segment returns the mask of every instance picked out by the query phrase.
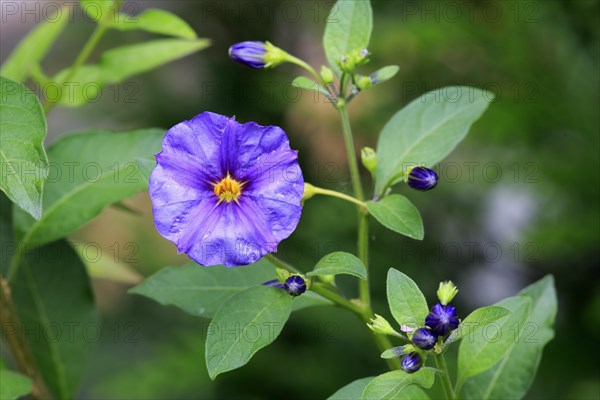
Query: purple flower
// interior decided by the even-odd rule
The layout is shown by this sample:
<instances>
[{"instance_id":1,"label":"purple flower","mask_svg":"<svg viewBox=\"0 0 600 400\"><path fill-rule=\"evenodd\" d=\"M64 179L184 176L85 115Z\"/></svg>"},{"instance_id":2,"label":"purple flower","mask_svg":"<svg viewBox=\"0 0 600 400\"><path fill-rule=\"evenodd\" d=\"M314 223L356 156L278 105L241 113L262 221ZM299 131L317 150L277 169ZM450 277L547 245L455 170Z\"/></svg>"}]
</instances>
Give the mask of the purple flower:
<instances>
[{"instance_id":1,"label":"purple flower","mask_svg":"<svg viewBox=\"0 0 600 400\"><path fill-rule=\"evenodd\" d=\"M415 167L409 172L407 181L409 186L414 189L422 191L426 191L434 188L437 184L438 180L438 176L436 172L428 168L424 167Z\"/></svg>"},{"instance_id":2,"label":"purple flower","mask_svg":"<svg viewBox=\"0 0 600 400\"><path fill-rule=\"evenodd\" d=\"M439 336L445 336L452 330L456 329L459 324L459 320L456 314L456 308L452 306L448 305L445 306L439 303L432 308L430 313L425 320L425 325L431 329L433 333Z\"/></svg>"},{"instance_id":3,"label":"purple flower","mask_svg":"<svg viewBox=\"0 0 600 400\"><path fill-rule=\"evenodd\" d=\"M424 350L428 350L432 349L435 345L437 341L437 336L430 331L429 329L425 328L418 328L414 333L412 337L412 341L415 345Z\"/></svg>"},{"instance_id":4,"label":"purple flower","mask_svg":"<svg viewBox=\"0 0 600 400\"><path fill-rule=\"evenodd\" d=\"M264 68L267 63L265 59L266 49L266 43L259 41L246 41L244 42L236 43L229 48L229 56L234 60L240 63L253 68Z\"/></svg>"},{"instance_id":5,"label":"purple flower","mask_svg":"<svg viewBox=\"0 0 600 400\"><path fill-rule=\"evenodd\" d=\"M298 296L302 294L306 291L307 286L305 280L301 276L297 275L293 275L288 277L284 283L283 287L290 295L294 296Z\"/></svg>"},{"instance_id":6,"label":"purple flower","mask_svg":"<svg viewBox=\"0 0 600 400\"><path fill-rule=\"evenodd\" d=\"M410 374L415 372L419 370L423 365L423 361L420 355L416 352L412 352L403 357L401 364L401 369Z\"/></svg>"},{"instance_id":7,"label":"purple flower","mask_svg":"<svg viewBox=\"0 0 600 400\"><path fill-rule=\"evenodd\" d=\"M180 123L168 130L163 141L162 151L156 155L157 165L151 174L149 190L157 230L197 263L207 266L223 264L229 267L253 263L269 252L276 252L278 243L294 232L299 221L304 182L297 160L297 151L291 150L284 130L274 126L264 127L252 122L239 125L234 119L205 111L190 120Z\"/></svg>"}]
</instances>

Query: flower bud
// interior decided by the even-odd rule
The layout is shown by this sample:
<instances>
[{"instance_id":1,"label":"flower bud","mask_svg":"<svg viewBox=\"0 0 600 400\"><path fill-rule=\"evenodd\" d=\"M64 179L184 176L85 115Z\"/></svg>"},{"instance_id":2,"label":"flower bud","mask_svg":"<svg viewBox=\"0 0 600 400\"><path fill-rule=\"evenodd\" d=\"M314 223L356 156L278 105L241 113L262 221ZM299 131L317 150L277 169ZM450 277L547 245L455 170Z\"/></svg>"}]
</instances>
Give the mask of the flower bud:
<instances>
[{"instance_id":1,"label":"flower bud","mask_svg":"<svg viewBox=\"0 0 600 400\"><path fill-rule=\"evenodd\" d=\"M328 84L333 82L334 80L334 76L333 71L329 68L325 66L322 66L320 71L320 75L324 83Z\"/></svg>"},{"instance_id":2,"label":"flower bud","mask_svg":"<svg viewBox=\"0 0 600 400\"><path fill-rule=\"evenodd\" d=\"M229 55L233 60L252 68L269 68L274 67L284 62L288 61L290 57L288 53L268 42L256 41L245 41L232 45L229 49Z\"/></svg>"},{"instance_id":3,"label":"flower bud","mask_svg":"<svg viewBox=\"0 0 600 400\"><path fill-rule=\"evenodd\" d=\"M299 296L305 292L307 288L306 282L302 276L298 275L291 275L284 281L283 287L290 295L295 297Z\"/></svg>"},{"instance_id":4,"label":"flower bud","mask_svg":"<svg viewBox=\"0 0 600 400\"><path fill-rule=\"evenodd\" d=\"M372 87L372 81L370 77L368 76L358 75L354 78L358 88L362 91L362 90L366 90Z\"/></svg>"},{"instance_id":5,"label":"flower bud","mask_svg":"<svg viewBox=\"0 0 600 400\"><path fill-rule=\"evenodd\" d=\"M416 372L421 368L423 364L423 360L419 353L415 352L411 352L402 358L401 365L402 370L410 374Z\"/></svg>"},{"instance_id":6,"label":"flower bud","mask_svg":"<svg viewBox=\"0 0 600 400\"><path fill-rule=\"evenodd\" d=\"M375 314L375 318L371 318L370 321L367 325L372 331L378 334L391 335L396 333L392 327L387 320L379 315Z\"/></svg>"},{"instance_id":7,"label":"flower bud","mask_svg":"<svg viewBox=\"0 0 600 400\"><path fill-rule=\"evenodd\" d=\"M342 55L337 62L338 65L341 70L350 74L353 74L356 67L366 64L369 60L368 57L370 54L367 49L355 49L349 53Z\"/></svg>"},{"instance_id":8,"label":"flower bud","mask_svg":"<svg viewBox=\"0 0 600 400\"><path fill-rule=\"evenodd\" d=\"M458 292L458 290L451 280L444 282L440 282L439 287L437 291L437 295L439 300L442 305L446 305L451 302Z\"/></svg>"},{"instance_id":9,"label":"flower bud","mask_svg":"<svg viewBox=\"0 0 600 400\"><path fill-rule=\"evenodd\" d=\"M435 345L437 341L437 336L430 331L429 329L425 328L419 328L413 333L412 338L412 342L419 348L424 350L428 350L432 349Z\"/></svg>"},{"instance_id":10,"label":"flower bud","mask_svg":"<svg viewBox=\"0 0 600 400\"><path fill-rule=\"evenodd\" d=\"M457 328L459 324L459 320L456 314L456 308L449 305L443 305L438 303L432 308L430 313L425 320L425 325L431 329L432 333L438 336L445 336L451 331Z\"/></svg>"},{"instance_id":11,"label":"flower bud","mask_svg":"<svg viewBox=\"0 0 600 400\"><path fill-rule=\"evenodd\" d=\"M409 170L407 180L409 186L414 189L422 191L426 191L434 188L437 184L438 180L438 176L436 172L431 169L424 167L418 167L413 168Z\"/></svg>"},{"instance_id":12,"label":"flower bud","mask_svg":"<svg viewBox=\"0 0 600 400\"><path fill-rule=\"evenodd\" d=\"M377 157L376 153L374 149L370 147L363 147L361 150L361 160L364 167L373 175L377 166Z\"/></svg>"}]
</instances>

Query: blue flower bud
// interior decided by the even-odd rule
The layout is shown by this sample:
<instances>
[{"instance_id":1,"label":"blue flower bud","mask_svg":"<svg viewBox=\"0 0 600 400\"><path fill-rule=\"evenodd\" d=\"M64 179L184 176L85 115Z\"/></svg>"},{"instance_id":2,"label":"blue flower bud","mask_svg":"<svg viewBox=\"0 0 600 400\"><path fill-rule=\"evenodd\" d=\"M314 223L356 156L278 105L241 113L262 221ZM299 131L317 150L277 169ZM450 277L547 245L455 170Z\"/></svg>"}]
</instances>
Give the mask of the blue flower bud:
<instances>
[{"instance_id":1,"label":"blue flower bud","mask_svg":"<svg viewBox=\"0 0 600 400\"><path fill-rule=\"evenodd\" d=\"M428 168L424 167L414 167L409 171L407 181L409 186L414 189L422 191L426 191L434 188L437 184L438 180L438 176L436 172Z\"/></svg>"},{"instance_id":2,"label":"blue flower bud","mask_svg":"<svg viewBox=\"0 0 600 400\"><path fill-rule=\"evenodd\" d=\"M233 60L250 67L255 68L264 68L266 64L265 58L266 50L266 43L259 41L246 41L244 42L236 43L229 48L229 55Z\"/></svg>"},{"instance_id":3,"label":"blue flower bud","mask_svg":"<svg viewBox=\"0 0 600 400\"><path fill-rule=\"evenodd\" d=\"M426 328L418 328L414 333L412 337L412 341L415 345L424 350L428 350L432 349L435 345L437 341L437 336L430 330Z\"/></svg>"},{"instance_id":4,"label":"blue flower bud","mask_svg":"<svg viewBox=\"0 0 600 400\"><path fill-rule=\"evenodd\" d=\"M425 320L425 325L430 328L435 335L441 336L445 336L451 331L457 328L459 324L459 320L456 314L456 308L452 306L438 303L432 308L430 313Z\"/></svg>"},{"instance_id":5,"label":"blue flower bud","mask_svg":"<svg viewBox=\"0 0 600 400\"><path fill-rule=\"evenodd\" d=\"M298 296L302 294L306 291L307 287L306 282L300 275L293 275L289 277L284 281L283 287L290 295L294 296Z\"/></svg>"},{"instance_id":6,"label":"blue flower bud","mask_svg":"<svg viewBox=\"0 0 600 400\"><path fill-rule=\"evenodd\" d=\"M416 372L421 368L423 364L423 360L421 356L416 352L412 352L403 357L401 364L401 369L410 374Z\"/></svg>"}]
</instances>

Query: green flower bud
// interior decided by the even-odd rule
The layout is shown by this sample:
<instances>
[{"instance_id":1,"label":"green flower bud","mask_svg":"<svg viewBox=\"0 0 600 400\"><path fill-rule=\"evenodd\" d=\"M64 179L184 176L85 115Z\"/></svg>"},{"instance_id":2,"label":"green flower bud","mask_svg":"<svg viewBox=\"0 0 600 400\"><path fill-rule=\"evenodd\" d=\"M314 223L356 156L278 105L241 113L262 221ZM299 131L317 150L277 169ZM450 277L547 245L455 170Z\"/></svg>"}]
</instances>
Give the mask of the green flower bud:
<instances>
[{"instance_id":1,"label":"green flower bud","mask_svg":"<svg viewBox=\"0 0 600 400\"><path fill-rule=\"evenodd\" d=\"M324 83L328 84L333 82L334 80L334 76L333 71L329 68L325 66L322 66L320 71L320 75Z\"/></svg>"},{"instance_id":2,"label":"green flower bud","mask_svg":"<svg viewBox=\"0 0 600 400\"><path fill-rule=\"evenodd\" d=\"M373 175L377 166L377 156L375 150L370 147L363 147L361 150L361 160L364 167Z\"/></svg>"},{"instance_id":3,"label":"green flower bud","mask_svg":"<svg viewBox=\"0 0 600 400\"><path fill-rule=\"evenodd\" d=\"M292 57L286 52L267 41L265 44L265 51L264 58L265 64L264 68L272 68L282 63L290 61Z\"/></svg>"},{"instance_id":4,"label":"green flower bud","mask_svg":"<svg viewBox=\"0 0 600 400\"><path fill-rule=\"evenodd\" d=\"M369 61L368 57L370 53L367 49L356 49L351 52L343 55L337 60L337 64L342 71L352 74L354 73L355 68L365 64Z\"/></svg>"},{"instance_id":5,"label":"green flower bud","mask_svg":"<svg viewBox=\"0 0 600 400\"><path fill-rule=\"evenodd\" d=\"M291 276L291 273L288 271L284 269L278 268L276 268L276 274L279 281L284 282Z\"/></svg>"},{"instance_id":6,"label":"green flower bud","mask_svg":"<svg viewBox=\"0 0 600 400\"><path fill-rule=\"evenodd\" d=\"M335 275L319 275L320 280L325 283L332 284L336 283L335 282Z\"/></svg>"},{"instance_id":7,"label":"green flower bud","mask_svg":"<svg viewBox=\"0 0 600 400\"><path fill-rule=\"evenodd\" d=\"M392 327L389 322L379 315L375 314L375 318L371 318L369 323L366 324L372 331L378 334L391 335L396 334L395 330Z\"/></svg>"},{"instance_id":8,"label":"green flower bud","mask_svg":"<svg viewBox=\"0 0 600 400\"><path fill-rule=\"evenodd\" d=\"M360 90L366 90L372 87L372 81L370 77L361 75L357 75L355 78L355 81L357 85Z\"/></svg>"},{"instance_id":9,"label":"green flower bud","mask_svg":"<svg viewBox=\"0 0 600 400\"><path fill-rule=\"evenodd\" d=\"M454 284L450 280L445 282L440 282L439 287L437 291L437 295L440 302L444 306L451 302L458 292L458 290Z\"/></svg>"}]
</instances>

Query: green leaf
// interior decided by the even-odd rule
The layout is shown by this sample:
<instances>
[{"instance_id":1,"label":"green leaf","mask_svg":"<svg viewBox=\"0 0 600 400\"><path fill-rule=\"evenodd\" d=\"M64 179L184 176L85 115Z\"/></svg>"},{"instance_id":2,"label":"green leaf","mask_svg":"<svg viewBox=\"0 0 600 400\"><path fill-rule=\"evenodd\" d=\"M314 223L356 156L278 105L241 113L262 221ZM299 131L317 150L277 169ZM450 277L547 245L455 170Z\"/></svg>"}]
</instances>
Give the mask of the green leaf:
<instances>
[{"instance_id":1,"label":"green leaf","mask_svg":"<svg viewBox=\"0 0 600 400\"><path fill-rule=\"evenodd\" d=\"M148 9L140 14L132 17L126 14L120 13L116 19L107 23L110 28L116 29L121 31L142 30L148 32L167 35L187 39L195 39L197 36L194 30L186 22L176 15L167 11L159 9Z\"/></svg>"},{"instance_id":2,"label":"green leaf","mask_svg":"<svg viewBox=\"0 0 600 400\"><path fill-rule=\"evenodd\" d=\"M298 311L306 308L318 306L330 306L334 305L331 301L323 297L316 293L311 291L308 291L303 294L293 299L292 308L293 311Z\"/></svg>"},{"instance_id":3,"label":"green leaf","mask_svg":"<svg viewBox=\"0 0 600 400\"><path fill-rule=\"evenodd\" d=\"M355 0L351 1L343 0L338 0L333 6L327 19L323 41L323 45L328 62L334 71L339 75L341 74L337 62L341 56L353 50L367 48L369 43L373 23L372 18L372 10L369 0Z\"/></svg>"},{"instance_id":4,"label":"green leaf","mask_svg":"<svg viewBox=\"0 0 600 400\"><path fill-rule=\"evenodd\" d=\"M92 353L94 345L102 331L95 309L92 288L83 263L66 241L61 240L26 253L11 284L13 300L35 359L45 381L58 398L73 398L78 385L85 371L85 366Z\"/></svg>"},{"instance_id":5,"label":"green leaf","mask_svg":"<svg viewBox=\"0 0 600 400\"><path fill-rule=\"evenodd\" d=\"M346 274L355 276L362 279L367 279L367 271L362 261L352 254L344 252L333 252L323 257L317 264L312 271L307 274L309 276Z\"/></svg>"},{"instance_id":6,"label":"green leaf","mask_svg":"<svg viewBox=\"0 0 600 400\"><path fill-rule=\"evenodd\" d=\"M531 298L516 296L504 300L496 305L512 310L511 314L488 326L488 329L480 329L471 333L463 339L459 347L457 388L460 388L467 379L483 372L490 368L506 355L518 337L518 328L523 326L529 315L531 307ZM494 329L489 329L492 325Z\"/></svg>"},{"instance_id":7,"label":"green leaf","mask_svg":"<svg viewBox=\"0 0 600 400\"><path fill-rule=\"evenodd\" d=\"M292 298L287 292L275 288L258 286L250 288L231 297L219 308L209 326L206 343L206 360L209 376L213 380L221 373L238 368L246 364L257 351L273 342L281 332L292 310Z\"/></svg>"},{"instance_id":8,"label":"green leaf","mask_svg":"<svg viewBox=\"0 0 600 400\"><path fill-rule=\"evenodd\" d=\"M115 19L115 14L116 8L114 0L80 0L80 5L84 12L92 19L96 21L101 21L104 23L111 20Z\"/></svg>"},{"instance_id":9,"label":"green leaf","mask_svg":"<svg viewBox=\"0 0 600 400\"><path fill-rule=\"evenodd\" d=\"M541 359L543 348L554 336L554 331L553 327L557 310L557 300L553 277L549 275L520 292L519 296L532 299L532 304L530 316L520 330L518 340L514 342L501 360L491 369L468 380L463 387L462 393L466 398L475 399L519 399L525 396L534 379Z\"/></svg>"},{"instance_id":10,"label":"green leaf","mask_svg":"<svg viewBox=\"0 0 600 400\"><path fill-rule=\"evenodd\" d=\"M399 357L405 354L406 354L404 350L404 346L398 346L391 348L384 351L380 356L381 358L386 359L390 359Z\"/></svg>"},{"instance_id":11,"label":"green leaf","mask_svg":"<svg viewBox=\"0 0 600 400\"><path fill-rule=\"evenodd\" d=\"M42 197L45 180L48 174L48 160L43 143L46 136L46 120L38 98L23 85L6 78L0 76L0 189L6 194L8 198L36 219L40 219L42 212Z\"/></svg>"},{"instance_id":12,"label":"green leaf","mask_svg":"<svg viewBox=\"0 0 600 400\"><path fill-rule=\"evenodd\" d=\"M389 65L391 66L386 66L370 74L372 81L373 85L377 85L386 81L392 78L396 75L400 68L396 65Z\"/></svg>"},{"instance_id":13,"label":"green leaf","mask_svg":"<svg viewBox=\"0 0 600 400\"><path fill-rule=\"evenodd\" d=\"M388 271L387 280L387 297L390 309L393 316L400 326L407 326L413 328L424 326L424 321L429 312L428 306L424 296L414 281L406 275L392 268Z\"/></svg>"},{"instance_id":14,"label":"green leaf","mask_svg":"<svg viewBox=\"0 0 600 400\"><path fill-rule=\"evenodd\" d=\"M179 39L161 39L114 48L102 53L100 64L83 66L59 93L49 93L50 98L56 97L56 102L65 106L77 107L97 98L102 86L120 82L132 76L146 72L170 62L179 59L209 46L210 41L206 39L187 40ZM52 80L62 83L69 73L69 68L59 72Z\"/></svg>"},{"instance_id":15,"label":"green leaf","mask_svg":"<svg viewBox=\"0 0 600 400\"><path fill-rule=\"evenodd\" d=\"M8 276L11 262L13 257L17 251L17 247L14 239L12 219L12 204L5 194L0 191L0 247L2 251L0 255L0 274L3 276Z\"/></svg>"},{"instance_id":16,"label":"green leaf","mask_svg":"<svg viewBox=\"0 0 600 400\"><path fill-rule=\"evenodd\" d=\"M409 397L405 396L404 390L407 386L415 384L429 389L433 385L435 378L435 369L426 367L414 373L410 374L400 370L392 371L378 376L371 381L365 388L362 398L364 400L402 399L415 398L420 397Z\"/></svg>"},{"instance_id":17,"label":"green leaf","mask_svg":"<svg viewBox=\"0 0 600 400\"><path fill-rule=\"evenodd\" d=\"M150 159L137 157L136 156L135 161L138 165L140 171L140 175L145 181L149 183L150 176L152 171L155 167L156 166L156 162L154 158Z\"/></svg>"},{"instance_id":18,"label":"green leaf","mask_svg":"<svg viewBox=\"0 0 600 400\"><path fill-rule=\"evenodd\" d=\"M381 132L377 148L378 163L375 174L376 182L375 193L380 194L384 193L387 188L400 180L407 167L417 165L424 165L430 167L447 156L466 135L471 125L480 117L494 97L492 93L475 88L454 86L438 89L428 93L415 100L394 115L387 123Z\"/></svg>"},{"instance_id":19,"label":"green leaf","mask_svg":"<svg viewBox=\"0 0 600 400\"><path fill-rule=\"evenodd\" d=\"M360 400L362 396L364 390L367 385L374 377L367 377L356 380L345 386L341 388L328 398L327 400Z\"/></svg>"},{"instance_id":20,"label":"green leaf","mask_svg":"<svg viewBox=\"0 0 600 400\"><path fill-rule=\"evenodd\" d=\"M397 194L393 194L383 198L377 202L371 201L366 202L367 209L372 216L384 226L396 232L417 240L422 240L424 236L424 228L420 213L416 207L404 196Z\"/></svg>"},{"instance_id":21,"label":"green leaf","mask_svg":"<svg viewBox=\"0 0 600 400\"><path fill-rule=\"evenodd\" d=\"M23 82L29 77L31 69L38 63L43 60L48 51L63 30L67 23L71 14L69 5L61 8L54 14L48 16L43 22L39 24L26 36L22 39L3 64L0 70L1 75L18 82Z\"/></svg>"},{"instance_id":22,"label":"green leaf","mask_svg":"<svg viewBox=\"0 0 600 400\"><path fill-rule=\"evenodd\" d=\"M329 92L318 83L308 78L303 76L299 76L292 81L292 86L299 88L316 92L321 94L327 98L331 99Z\"/></svg>"},{"instance_id":23,"label":"green leaf","mask_svg":"<svg viewBox=\"0 0 600 400\"><path fill-rule=\"evenodd\" d=\"M0 370L0 399L5 400L10 400L17 399L30 393L32 389L32 384L29 378L19 373L4 369Z\"/></svg>"},{"instance_id":24,"label":"green leaf","mask_svg":"<svg viewBox=\"0 0 600 400\"><path fill-rule=\"evenodd\" d=\"M157 153L160 149L164 131L159 129L147 129L127 132L117 132L102 130L92 130L67 135L60 138L49 147L48 156L51 162L51 168L43 200L44 214L38 222L23 213L14 211L14 224L22 246L47 243L70 234L90 221L108 206L133 195L147 188L148 182L140 176L138 165L134 160L138 157L142 157Z\"/></svg>"},{"instance_id":25,"label":"green leaf","mask_svg":"<svg viewBox=\"0 0 600 400\"><path fill-rule=\"evenodd\" d=\"M460 340L464 337L477 330L483 328L487 325L510 313L510 311L504 307L494 306L488 306L477 309L467 316L460 324L458 328L451 333L444 343L443 347L445 348L451 344Z\"/></svg>"}]
</instances>

